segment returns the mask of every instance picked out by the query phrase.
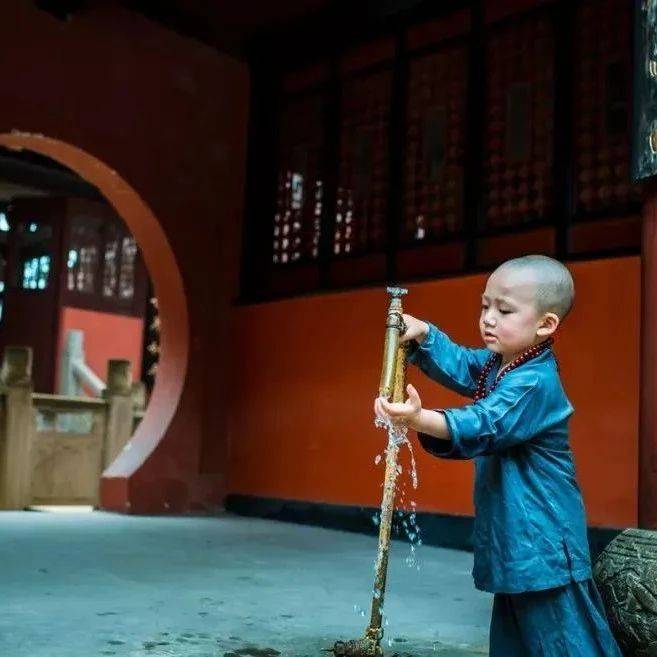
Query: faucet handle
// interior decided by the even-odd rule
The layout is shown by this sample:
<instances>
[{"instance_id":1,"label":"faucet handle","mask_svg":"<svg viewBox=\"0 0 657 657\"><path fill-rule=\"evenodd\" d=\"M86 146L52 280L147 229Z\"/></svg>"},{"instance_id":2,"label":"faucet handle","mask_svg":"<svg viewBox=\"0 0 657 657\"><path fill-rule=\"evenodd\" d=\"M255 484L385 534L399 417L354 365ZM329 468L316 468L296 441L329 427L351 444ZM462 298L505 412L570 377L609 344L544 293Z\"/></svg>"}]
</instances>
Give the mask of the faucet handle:
<instances>
[{"instance_id":1,"label":"faucet handle","mask_svg":"<svg viewBox=\"0 0 657 657\"><path fill-rule=\"evenodd\" d=\"M395 298L400 298L408 293L408 289L397 287L387 287L386 290L390 296L394 299Z\"/></svg>"}]
</instances>

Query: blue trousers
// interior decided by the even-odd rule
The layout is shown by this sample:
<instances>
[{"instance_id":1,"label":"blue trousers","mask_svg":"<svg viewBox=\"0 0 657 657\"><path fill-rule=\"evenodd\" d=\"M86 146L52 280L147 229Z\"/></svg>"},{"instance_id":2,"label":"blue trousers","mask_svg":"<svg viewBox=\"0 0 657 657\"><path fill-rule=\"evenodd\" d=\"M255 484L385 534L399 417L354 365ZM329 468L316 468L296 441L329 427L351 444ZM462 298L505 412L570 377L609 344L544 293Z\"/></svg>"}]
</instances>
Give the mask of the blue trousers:
<instances>
[{"instance_id":1,"label":"blue trousers","mask_svg":"<svg viewBox=\"0 0 657 657\"><path fill-rule=\"evenodd\" d=\"M623 657L608 625L602 600L593 579L580 582L572 582L565 586L542 591L516 594L495 594L490 631L490 648L489 657Z\"/></svg>"}]
</instances>

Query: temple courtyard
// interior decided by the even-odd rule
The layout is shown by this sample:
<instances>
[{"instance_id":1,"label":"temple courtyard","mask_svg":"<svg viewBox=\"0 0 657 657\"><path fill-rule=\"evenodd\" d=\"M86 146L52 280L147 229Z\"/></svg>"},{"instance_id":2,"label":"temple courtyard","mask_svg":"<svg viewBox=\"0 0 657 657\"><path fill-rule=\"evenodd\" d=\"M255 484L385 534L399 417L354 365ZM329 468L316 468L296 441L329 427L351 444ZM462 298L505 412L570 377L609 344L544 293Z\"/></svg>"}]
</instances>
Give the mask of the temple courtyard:
<instances>
[{"instance_id":1,"label":"temple courtyard","mask_svg":"<svg viewBox=\"0 0 657 657\"><path fill-rule=\"evenodd\" d=\"M346 532L240 517L135 517L96 512L59 513L28 511L0 513L0 655L19 657L91 657L109 655L122 657L261 657L319 655L336 640L360 637L369 619L376 538ZM488 625L492 596L474 590L470 574L472 554L424 546L418 549L419 569L406 565L409 545L394 541L392 548L385 611L388 623L383 644L387 656L471 657L487 654Z\"/></svg>"}]
</instances>

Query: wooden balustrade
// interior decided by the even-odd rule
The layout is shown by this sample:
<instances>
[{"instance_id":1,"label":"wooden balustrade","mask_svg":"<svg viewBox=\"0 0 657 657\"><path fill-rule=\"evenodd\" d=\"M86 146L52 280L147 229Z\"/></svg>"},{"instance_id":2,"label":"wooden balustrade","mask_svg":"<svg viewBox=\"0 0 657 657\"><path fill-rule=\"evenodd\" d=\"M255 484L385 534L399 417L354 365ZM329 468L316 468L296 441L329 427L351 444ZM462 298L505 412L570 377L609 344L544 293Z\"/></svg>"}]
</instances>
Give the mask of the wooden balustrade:
<instances>
[{"instance_id":1,"label":"wooden balustrade","mask_svg":"<svg viewBox=\"0 0 657 657\"><path fill-rule=\"evenodd\" d=\"M26 347L9 347L5 352L0 373L0 509L21 509L34 504L74 504L97 505L100 475L125 446L144 413L145 397L142 386L132 381L129 360L109 360L107 376L107 387L100 399L34 393L32 385L32 351Z\"/></svg>"}]
</instances>

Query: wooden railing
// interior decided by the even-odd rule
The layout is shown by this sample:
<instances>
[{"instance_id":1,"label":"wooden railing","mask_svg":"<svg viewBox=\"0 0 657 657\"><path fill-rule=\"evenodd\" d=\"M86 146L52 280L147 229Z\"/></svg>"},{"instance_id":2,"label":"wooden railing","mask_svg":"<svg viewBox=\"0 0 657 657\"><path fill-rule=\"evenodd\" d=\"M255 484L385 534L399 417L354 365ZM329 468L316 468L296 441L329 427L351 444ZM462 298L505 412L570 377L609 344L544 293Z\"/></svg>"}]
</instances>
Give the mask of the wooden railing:
<instances>
[{"instance_id":1,"label":"wooden railing","mask_svg":"<svg viewBox=\"0 0 657 657\"><path fill-rule=\"evenodd\" d=\"M106 385L101 399L53 395L33 392L31 376L32 352L26 347L11 347L6 350L0 372L0 509L21 509L34 504L97 504L100 478L102 473L124 447L143 415L143 396L139 386L133 386L129 360L109 360Z\"/></svg>"}]
</instances>

